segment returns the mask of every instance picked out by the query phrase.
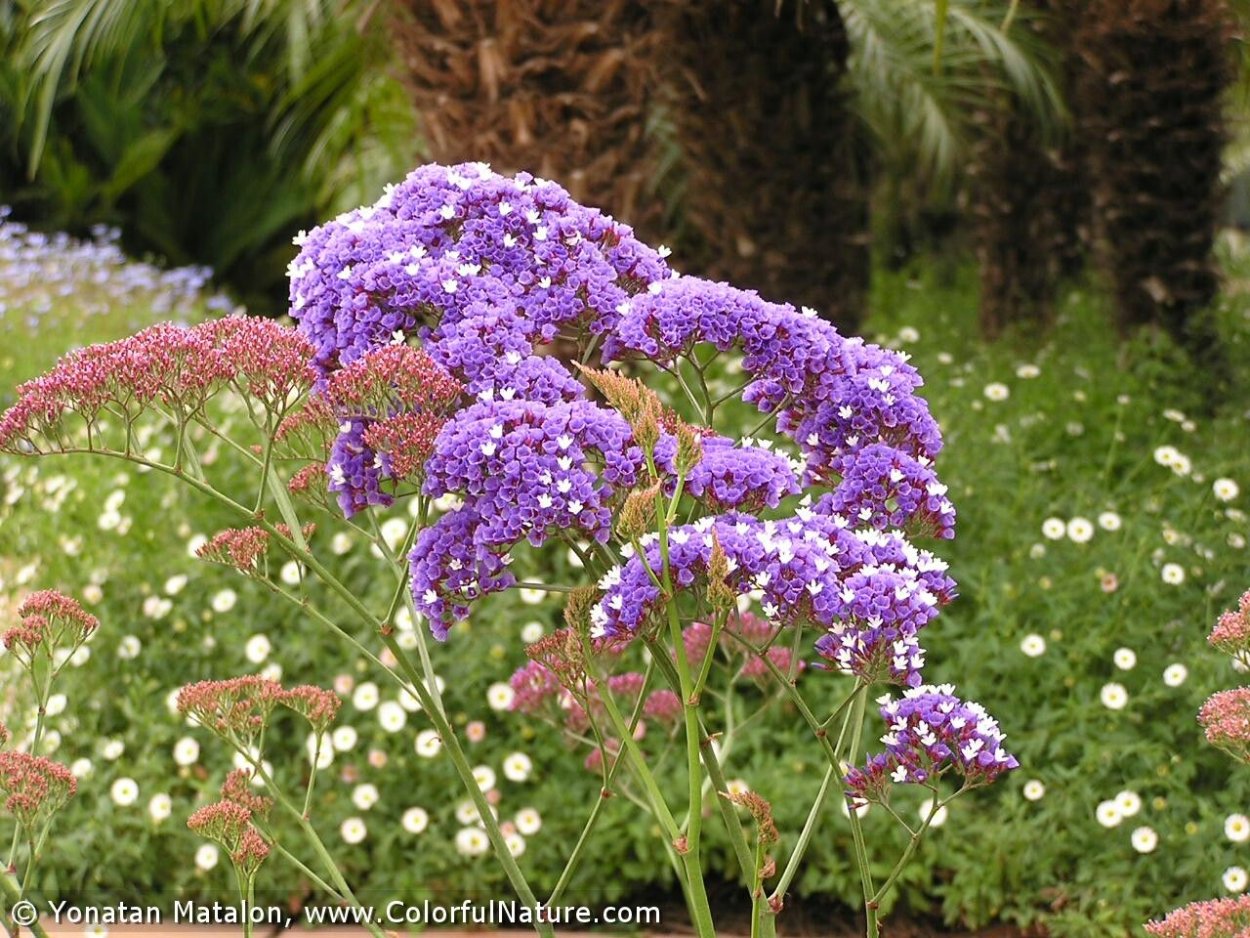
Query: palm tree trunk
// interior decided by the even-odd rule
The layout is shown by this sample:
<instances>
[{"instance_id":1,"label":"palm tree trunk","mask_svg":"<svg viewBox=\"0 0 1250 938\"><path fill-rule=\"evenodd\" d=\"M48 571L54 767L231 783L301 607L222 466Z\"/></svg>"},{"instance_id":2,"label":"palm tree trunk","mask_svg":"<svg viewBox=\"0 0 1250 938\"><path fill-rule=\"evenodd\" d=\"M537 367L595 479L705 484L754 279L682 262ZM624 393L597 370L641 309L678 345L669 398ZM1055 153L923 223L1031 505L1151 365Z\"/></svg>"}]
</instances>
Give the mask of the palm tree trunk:
<instances>
[{"instance_id":1,"label":"palm tree trunk","mask_svg":"<svg viewBox=\"0 0 1250 938\"><path fill-rule=\"evenodd\" d=\"M844 83L849 47L843 22L834 0L659 0L664 34L671 119L683 165L684 185L681 267L685 270L758 290L768 298L809 306L840 325L853 329L861 319L870 271L868 224L868 159L849 106Z\"/></svg>"}]
</instances>

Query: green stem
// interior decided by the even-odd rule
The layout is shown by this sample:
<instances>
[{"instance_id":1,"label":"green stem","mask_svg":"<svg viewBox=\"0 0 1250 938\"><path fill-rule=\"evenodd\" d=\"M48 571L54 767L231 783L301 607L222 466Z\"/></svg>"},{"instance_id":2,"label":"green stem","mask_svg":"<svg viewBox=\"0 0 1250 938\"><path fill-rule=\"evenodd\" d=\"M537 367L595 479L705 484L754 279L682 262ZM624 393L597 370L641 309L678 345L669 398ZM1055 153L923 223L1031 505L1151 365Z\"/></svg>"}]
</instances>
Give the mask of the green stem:
<instances>
[{"instance_id":1,"label":"green stem","mask_svg":"<svg viewBox=\"0 0 1250 938\"><path fill-rule=\"evenodd\" d=\"M6 871L0 871L0 890L4 895L8 911L10 912L14 904L22 900L22 893L12 876ZM48 934L37 919L28 926L35 938L49 938ZM6 929L11 937L16 938L21 929L8 919L6 911Z\"/></svg>"},{"instance_id":2,"label":"green stem","mask_svg":"<svg viewBox=\"0 0 1250 938\"><path fill-rule=\"evenodd\" d=\"M280 845L277 841L273 840L269 845L302 873L309 878L316 887L320 889L336 901L346 901L344 897L333 887L290 852Z\"/></svg>"},{"instance_id":3,"label":"green stem","mask_svg":"<svg viewBox=\"0 0 1250 938\"><path fill-rule=\"evenodd\" d=\"M867 938L878 938L879 932L877 917L878 903L876 899L869 865L865 840L858 812L852 808L848 813L851 827L856 859L860 874L865 906ZM851 739L848 761L854 763L858 756L858 750L862 729L868 688L863 686L856 689L851 716Z\"/></svg>"}]
</instances>

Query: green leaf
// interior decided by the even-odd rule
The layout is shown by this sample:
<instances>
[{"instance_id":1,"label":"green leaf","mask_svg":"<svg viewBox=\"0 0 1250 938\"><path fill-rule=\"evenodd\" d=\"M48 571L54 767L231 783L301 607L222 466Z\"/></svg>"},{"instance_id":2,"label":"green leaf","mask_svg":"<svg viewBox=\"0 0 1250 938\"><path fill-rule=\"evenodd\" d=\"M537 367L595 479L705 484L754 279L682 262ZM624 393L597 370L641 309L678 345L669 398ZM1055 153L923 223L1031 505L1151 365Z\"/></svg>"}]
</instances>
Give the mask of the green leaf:
<instances>
[{"instance_id":1,"label":"green leaf","mask_svg":"<svg viewBox=\"0 0 1250 938\"><path fill-rule=\"evenodd\" d=\"M172 145L182 135L178 128L161 128L149 132L128 144L104 189L107 198L114 200L156 169Z\"/></svg>"}]
</instances>

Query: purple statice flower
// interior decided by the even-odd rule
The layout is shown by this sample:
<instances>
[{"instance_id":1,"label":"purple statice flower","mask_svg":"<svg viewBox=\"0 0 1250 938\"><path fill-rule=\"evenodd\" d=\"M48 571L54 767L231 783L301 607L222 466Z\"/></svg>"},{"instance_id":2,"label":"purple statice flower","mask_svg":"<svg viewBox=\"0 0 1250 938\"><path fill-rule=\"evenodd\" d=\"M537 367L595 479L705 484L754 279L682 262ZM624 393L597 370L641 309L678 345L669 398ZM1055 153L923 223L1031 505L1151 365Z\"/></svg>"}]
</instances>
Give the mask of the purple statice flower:
<instances>
[{"instance_id":1,"label":"purple statice flower","mask_svg":"<svg viewBox=\"0 0 1250 938\"><path fill-rule=\"evenodd\" d=\"M420 532L409 556L411 587L417 611L429 619L432 634L439 640L445 640L451 623L468 618L470 603L486 595L504 590L515 584L515 578L508 569L512 557L506 550L487 546L476 534L483 520L472 508L464 507L444 515L435 523Z\"/></svg>"},{"instance_id":2,"label":"purple statice flower","mask_svg":"<svg viewBox=\"0 0 1250 938\"><path fill-rule=\"evenodd\" d=\"M712 437L703 439L702 459L691 471L685 483L686 490L703 501L715 512L738 509L749 512L765 507L776 508L784 496L798 494L800 490L799 479L803 468L780 452L772 451L766 442L755 446L745 439L740 447L725 437Z\"/></svg>"},{"instance_id":3,"label":"purple statice flower","mask_svg":"<svg viewBox=\"0 0 1250 938\"><path fill-rule=\"evenodd\" d=\"M669 569L677 588L688 588L706 574L715 537L728 560L729 584L740 596L759 589L764 616L778 626L809 620L830 630L817 642L817 650L842 664L841 647L856 639L846 667L866 677L884 676L909 685L919 684L918 660L914 651L898 662L893 642L912 639L937 613L937 606L953 597L954 584L945 573L945 564L897 536L872 530L852 530L845 519L801 509L799 515L779 521L765 521L743 514L701 519L693 524L672 528L669 533ZM655 537L642 541L646 565L636 556L604 575L599 584L605 595L591 611L593 637L623 638L638 634L658 610L663 598L646 569L659 570L662 556Z\"/></svg>"},{"instance_id":4,"label":"purple statice flower","mask_svg":"<svg viewBox=\"0 0 1250 938\"><path fill-rule=\"evenodd\" d=\"M926 464L936 456L941 446L940 432L924 401L914 394L922 380L902 354L841 337L833 326L808 311L762 300L755 292L685 276L655 285L647 294L630 299L618 327L604 340L604 356L608 359L640 355L664 364L691 351L698 343L711 343L723 352L740 346L745 370L755 378L742 395L763 412L777 414L777 429L797 441L807 464L804 481L834 482L852 473L860 453L881 443Z\"/></svg>"},{"instance_id":5,"label":"purple statice flower","mask_svg":"<svg viewBox=\"0 0 1250 938\"><path fill-rule=\"evenodd\" d=\"M880 529L905 527L909 524L940 538L947 539L954 537L955 509L946 494L947 486L941 484L926 457L913 457L889 445L877 443L862 450L850 461L846 472L834 491L820 498L813 507L819 512L841 515Z\"/></svg>"},{"instance_id":6,"label":"purple statice flower","mask_svg":"<svg viewBox=\"0 0 1250 938\"><path fill-rule=\"evenodd\" d=\"M481 519L474 536L490 547L509 546L526 537L537 547L543 543L551 529L576 531L604 542L610 533L612 514L609 500L618 489L634 486L645 463L641 449L634 443L628 423L616 412L584 400L548 405L533 401L482 401L461 411L442 429L427 467L425 494L431 497L457 492ZM592 461L602 469L589 468Z\"/></svg>"},{"instance_id":7,"label":"purple statice flower","mask_svg":"<svg viewBox=\"0 0 1250 938\"><path fill-rule=\"evenodd\" d=\"M847 795L855 805L879 798L890 783L930 783L949 770L965 778L965 785L989 784L1004 772L1017 768L1019 763L1003 746L1004 736L997 723L979 704L957 698L952 685L924 685L907 690L900 701L887 695L881 699L880 713L887 725L887 733L880 738L887 751L870 758L865 766L853 769L846 775Z\"/></svg>"},{"instance_id":8,"label":"purple statice flower","mask_svg":"<svg viewBox=\"0 0 1250 938\"><path fill-rule=\"evenodd\" d=\"M365 444L364 437L370 422L362 417L344 421L332 446L327 469L329 491L336 493L341 508L348 517L372 505L387 506L393 503L393 497L381 488L389 473L386 457L376 453Z\"/></svg>"}]
</instances>

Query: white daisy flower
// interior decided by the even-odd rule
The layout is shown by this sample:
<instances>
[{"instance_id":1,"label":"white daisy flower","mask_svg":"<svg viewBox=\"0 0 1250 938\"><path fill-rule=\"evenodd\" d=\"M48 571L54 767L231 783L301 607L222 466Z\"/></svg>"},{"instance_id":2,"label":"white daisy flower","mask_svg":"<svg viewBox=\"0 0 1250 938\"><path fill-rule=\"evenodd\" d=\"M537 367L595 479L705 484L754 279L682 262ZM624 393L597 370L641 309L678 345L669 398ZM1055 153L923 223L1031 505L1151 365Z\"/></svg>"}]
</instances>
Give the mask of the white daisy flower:
<instances>
[{"instance_id":1,"label":"white daisy flower","mask_svg":"<svg viewBox=\"0 0 1250 938\"><path fill-rule=\"evenodd\" d=\"M1111 532L1118 531L1122 526L1122 522L1121 518L1116 512L1110 511L1104 511L1098 515L1097 522L1102 529Z\"/></svg>"},{"instance_id":2,"label":"white daisy flower","mask_svg":"<svg viewBox=\"0 0 1250 938\"><path fill-rule=\"evenodd\" d=\"M524 836L532 836L538 833L542 826L542 819L538 811L531 807L519 809L513 820L517 828Z\"/></svg>"},{"instance_id":3,"label":"white daisy flower","mask_svg":"<svg viewBox=\"0 0 1250 938\"><path fill-rule=\"evenodd\" d=\"M214 868L219 863L219 850L217 846L213 844L204 844L199 847L195 854L194 861L197 868L203 871L208 871Z\"/></svg>"},{"instance_id":4,"label":"white daisy flower","mask_svg":"<svg viewBox=\"0 0 1250 938\"><path fill-rule=\"evenodd\" d=\"M196 763L200 754L200 745L196 739L189 737L183 737L177 741L173 749L173 759L178 766L189 766Z\"/></svg>"},{"instance_id":5,"label":"white daisy flower","mask_svg":"<svg viewBox=\"0 0 1250 938\"><path fill-rule=\"evenodd\" d=\"M496 781L496 774L489 766L483 765L478 765L472 771L473 777L478 786L481 791L485 792L495 787Z\"/></svg>"},{"instance_id":6,"label":"white daisy flower","mask_svg":"<svg viewBox=\"0 0 1250 938\"><path fill-rule=\"evenodd\" d=\"M187 575L183 574L177 574L168 578L165 582L163 587L166 594L171 596L176 595L183 589L188 581Z\"/></svg>"},{"instance_id":7,"label":"white daisy flower","mask_svg":"<svg viewBox=\"0 0 1250 938\"><path fill-rule=\"evenodd\" d=\"M1105 800L1098 805L1096 809L1096 818L1099 824L1106 828L1112 828L1118 826L1122 821L1122 814L1118 805L1115 800Z\"/></svg>"},{"instance_id":8,"label":"white daisy flower","mask_svg":"<svg viewBox=\"0 0 1250 938\"><path fill-rule=\"evenodd\" d=\"M333 763L335 752L331 735L327 733L318 734L310 732L306 741L306 753L311 764L315 760L315 769L322 770L327 768Z\"/></svg>"},{"instance_id":9,"label":"white daisy flower","mask_svg":"<svg viewBox=\"0 0 1250 938\"><path fill-rule=\"evenodd\" d=\"M170 817L172 810L172 800L169 794L163 793L159 793L151 798L148 805L148 812L153 821L158 823Z\"/></svg>"},{"instance_id":10,"label":"white daisy flower","mask_svg":"<svg viewBox=\"0 0 1250 938\"><path fill-rule=\"evenodd\" d=\"M133 778L123 777L116 780L110 788L110 797L116 805L123 807L133 804L139 796L139 787Z\"/></svg>"},{"instance_id":11,"label":"white daisy flower","mask_svg":"<svg viewBox=\"0 0 1250 938\"><path fill-rule=\"evenodd\" d=\"M337 532L331 540L331 551L336 555L340 556L350 551L353 543L351 536L345 532Z\"/></svg>"},{"instance_id":12,"label":"white daisy flower","mask_svg":"<svg viewBox=\"0 0 1250 938\"><path fill-rule=\"evenodd\" d=\"M455 819L462 825L469 825L478 823L481 819L481 815L473 801L465 799L458 803L455 812Z\"/></svg>"},{"instance_id":13,"label":"white daisy flower","mask_svg":"<svg viewBox=\"0 0 1250 938\"><path fill-rule=\"evenodd\" d=\"M78 779L84 778L90 774L93 770L93 765L90 759L86 758L79 758L72 763L70 767L71 774Z\"/></svg>"},{"instance_id":14,"label":"white daisy flower","mask_svg":"<svg viewBox=\"0 0 1250 938\"><path fill-rule=\"evenodd\" d=\"M934 814L930 823L930 827L934 828L941 827L946 822L947 818L948 810L946 806L940 806ZM918 812L919 816L922 821L929 818L930 813L933 811L934 801L930 798L922 802Z\"/></svg>"},{"instance_id":15,"label":"white daisy flower","mask_svg":"<svg viewBox=\"0 0 1250 938\"><path fill-rule=\"evenodd\" d=\"M301 568L298 561L290 560L284 564L281 568L279 576L281 581L285 584L291 586L295 586L299 584L301 580Z\"/></svg>"},{"instance_id":16,"label":"white daisy flower","mask_svg":"<svg viewBox=\"0 0 1250 938\"><path fill-rule=\"evenodd\" d=\"M1161 569L1161 577L1164 583L1171 585L1179 585L1183 583L1186 577L1184 568L1180 565L1176 563L1166 563Z\"/></svg>"},{"instance_id":17,"label":"white daisy flower","mask_svg":"<svg viewBox=\"0 0 1250 938\"><path fill-rule=\"evenodd\" d=\"M456 848L463 856L476 857L485 854L489 849L490 844L486 834L480 828L472 827L465 827L458 832L455 839Z\"/></svg>"},{"instance_id":18,"label":"white daisy flower","mask_svg":"<svg viewBox=\"0 0 1250 938\"><path fill-rule=\"evenodd\" d=\"M1021 651L1028 657L1038 657L1045 653L1046 647L1045 639L1039 634L1034 633L1026 636L1022 640L1020 646Z\"/></svg>"},{"instance_id":19,"label":"white daisy flower","mask_svg":"<svg viewBox=\"0 0 1250 938\"><path fill-rule=\"evenodd\" d=\"M423 808L413 807L406 810L401 818L401 825L405 831L414 834L419 834L425 831L429 823L429 815Z\"/></svg>"},{"instance_id":20,"label":"white daisy flower","mask_svg":"<svg viewBox=\"0 0 1250 938\"><path fill-rule=\"evenodd\" d=\"M1113 656L1113 660L1116 667L1122 670L1131 670L1136 664L1137 658L1135 652L1125 646L1116 650Z\"/></svg>"},{"instance_id":21,"label":"white daisy flower","mask_svg":"<svg viewBox=\"0 0 1250 938\"><path fill-rule=\"evenodd\" d=\"M523 855L526 849L526 843L524 838L519 832L510 832L504 835L505 843L512 857L517 858Z\"/></svg>"},{"instance_id":22,"label":"white daisy flower","mask_svg":"<svg viewBox=\"0 0 1250 938\"><path fill-rule=\"evenodd\" d=\"M1231 841L1235 843L1241 843L1250 838L1250 819L1240 813L1227 816L1224 827L1225 835Z\"/></svg>"},{"instance_id":23,"label":"white daisy flower","mask_svg":"<svg viewBox=\"0 0 1250 938\"><path fill-rule=\"evenodd\" d=\"M1212 490L1214 495L1219 501L1226 502L1234 500L1239 494L1239 486L1233 480L1226 478L1219 478L1214 481L1212 485Z\"/></svg>"},{"instance_id":24,"label":"white daisy flower","mask_svg":"<svg viewBox=\"0 0 1250 938\"><path fill-rule=\"evenodd\" d=\"M1062 539L1065 535L1068 527L1062 519L1056 517L1046 518L1041 527L1043 536L1051 540L1057 540Z\"/></svg>"},{"instance_id":25,"label":"white daisy flower","mask_svg":"<svg viewBox=\"0 0 1250 938\"><path fill-rule=\"evenodd\" d=\"M990 401L999 402L1006 400L1010 394L1010 389L1004 384L997 382L992 382L984 387L983 392L984 396Z\"/></svg>"},{"instance_id":26,"label":"white daisy flower","mask_svg":"<svg viewBox=\"0 0 1250 938\"><path fill-rule=\"evenodd\" d=\"M108 761L115 761L125 752L125 745L121 740L113 739L104 742L101 748L101 756Z\"/></svg>"},{"instance_id":27,"label":"white daisy flower","mask_svg":"<svg viewBox=\"0 0 1250 938\"><path fill-rule=\"evenodd\" d=\"M47 716L55 716L59 715L65 711L67 706L67 698L65 694L58 693L49 696L45 706L45 712Z\"/></svg>"},{"instance_id":28,"label":"white daisy flower","mask_svg":"<svg viewBox=\"0 0 1250 938\"><path fill-rule=\"evenodd\" d=\"M245 645L245 656L250 663L261 664L266 660L272 649L270 641L264 634L257 634L250 637Z\"/></svg>"},{"instance_id":29,"label":"white daisy flower","mask_svg":"<svg viewBox=\"0 0 1250 938\"><path fill-rule=\"evenodd\" d=\"M532 760L523 752L513 752L504 759L502 766L504 776L511 781L520 783L527 781L533 769Z\"/></svg>"},{"instance_id":30,"label":"white daisy flower","mask_svg":"<svg viewBox=\"0 0 1250 938\"><path fill-rule=\"evenodd\" d=\"M1152 852L1156 847L1158 843L1158 835L1153 829L1147 826L1142 826L1135 829L1131 835L1131 843L1134 849L1139 853L1146 854Z\"/></svg>"},{"instance_id":31,"label":"white daisy flower","mask_svg":"<svg viewBox=\"0 0 1250 938\"><path fill-rule=\"evenodd\" d=\"M1024 784L1023 791L1023 795L1026 800L1035 802L1040 800L1045 794L1045 786L1039 779L1031 779Z\"/></svg>"},{"instance_id":32,"label":"white daisy flower","mask_svg":"<svg viewBox=\"0 0 1250 938\"><path fill-rule=\"evenodd\" d=\"M359 844L365 840L368 832L364 821L358 817L349 817L343 821L340 827L340 834L345 843L352 845Z\"/></svg>"},{"instance_id":33,"label":"white daisy flower","mask_svg":"<svg viewBox=\"0 0 1250 938\"><path fill-rule=\"evenodd\" d=\"M387 733L394 733L402 730L407 721L407 714L403 707L396 701L385 701L378 708L378 719L381 726Z\"/></svg>"},{"instance_id":34,"label":"white daisy flower","mask_svg":"<svg viewBox=\"0 0 1250 938\"><path fill-rule=\"evenodd\" d=\"M1222 876L1222 882L1225 889L1230 892L1237 893L1243 892L1247 888L1248 880L1247 872L1241 866L1231 866L1225 870Z\"/></svg>"},{"instance_id":35,"label":"white daisy flower","mask_svg":"<svg viewBox=\"0 0 1250 938\"><path fill-rule=\"evenodd\" d=\"M225 588L214 594L210 601L211 608L217 613L222 614L226 613L233 609L237 602L237 595L231 588Z\"/></svg>"},{"instance_id":36,"label":"white daisy flower","mask_svg":"<svg viewBox=\"0 0 1250 938\"><path fill-rule=\"evenodd\" d=\"M133 635L127 635L122 638L118 645L117 656L124 660L134 660L140 653L142 646L140 639Z\"/></svg>"},{"instance_id":37,"label":"white daisy flower","mask_svg":"<svg viewBox=\"0 0 1250 938\"><path fill-rule=\"evenodd\" d=\"M490 686L487 692L487 702L491 709L498 712L509 710L515 698L515 693L509 684L502 682L496 682Z\"/></svg>"},{"instance_id":38,"label":"white daisy flower","mask_svg":"<svg viewBox=\"0 0 1250 938\"><path fill-rule=\"evenodd\" d=\"M358 711L366 712L371 710L378 705L380 696L377 685L372 682L364 682L357 686L352 696L352 704Z\"/></svg>"},{"instance_id":39,"label":"white daisy flower","mask_svg":"<svg viewBox=\"0 0 1250 938\"><path fill-rule=\"evenodd\" d=\"M356 745L358 741L358 733L355 728L349 725L345 725L336 728L331 734L331 741L334 749L338 752L346 752L352 750Z\"/></svg>"},{"instance_id":40,"label":"white daisy flower","mask_svg":"<svg viewBox=\"0 0 1250 938\"><path fill-rule=\"evenodd\" d=\"M1182 685L1187 678L1188 672L1186 666L1180 663L1173 663L1166 668L1163 673L1163 680L1165 684L1170 687L1178 687Z\"/></svg>"},{"instance_id":41,"label":"white daisy flower","mask_svg":"<svg viewBox=\"0 0 1250 938\"><path fill-rule=\"evenodd\" d=\"M523 602L530 605L535 605L543 602L546 596L546 591L541 589L529 588L521 588L519 592Z\"/></svg>"},{"instance_id":42,"label":"white daisy flower","mask_svg":"<svg viewBox=\"0 0 1250 938\"><path fill-rule=\"evenodd\" d=\"M1094 526L1087 518L1077 516L1069 520L1066 526L1066 533L1069 539L1076 543L1086 543L1093 538L1095 530Z\"/></svg>"},{"instance_id":43,"label":"white daisy flower","mask_svg":"<svg viewBox=\"0 0 1250 938\"><path fill-rule=\"evenodd\" d=\"M408 531L408 522L399 518L390 518L381 525L380 532L384 542L392 553L398 549L403 543Z\"/></svg>"},{"instance_id":44,"label":"white daisy flower","mask_svg":"<svg viewBox=\"0 0 1250 938\"><path fill-rule=\"evenodd\" d=\"M1131 817L1136 815L1140 811L1142 804L1140 796L1133 791L1125 790L1117 794L1115 802L1123 817Z\"/></svg>"},{"instance_id":45,"label":"white daisy flower","mask_svg":"<svg viewBox=\"0 0 1250 938\"><path fill-rule=\"evenodd\" d=\"M376 804L379 799L379 793L377 787L372 784L366 783L355 786L352 793L352 802L359 810L366 811L370 809Z\"/></svg>"},{"instance_id":46,"label":"white daisy flower","mask_svg":"<svg viewBox=\"0 0 1250 938\"><path fill-rule=\"evenodd\" d=\"M543 623L536 621L531 621L522 628L520 635L522 641L527 644L532 644L540 640L544 634L545 630Z\"/></svg>"},{"instance_id":47,"label":"white daisy flower","mask_svg":"<svg viewBox=\"0 0 1250 938\"><path fill-rule=\"evenodd\" d=\"M416 737L415 744L415 750L418 755L427 758L432 758L438 755L442 747L441 739L436 731L432 729L427 729L419 732Z\"/></svg>"},{"instance_id":48,"label":"white daisy flower","mask_svg":"<svg viewBox=\"0 0 1250 938\"><path fill-rule=\"evenodd\" d=\"M1119 710L1124 708L1128 700L1128 693L1120 683L1111 682L1103 686L1100 692L1100 700L1105 707L1112 710Z\"/></svg>"}]
</instances>

